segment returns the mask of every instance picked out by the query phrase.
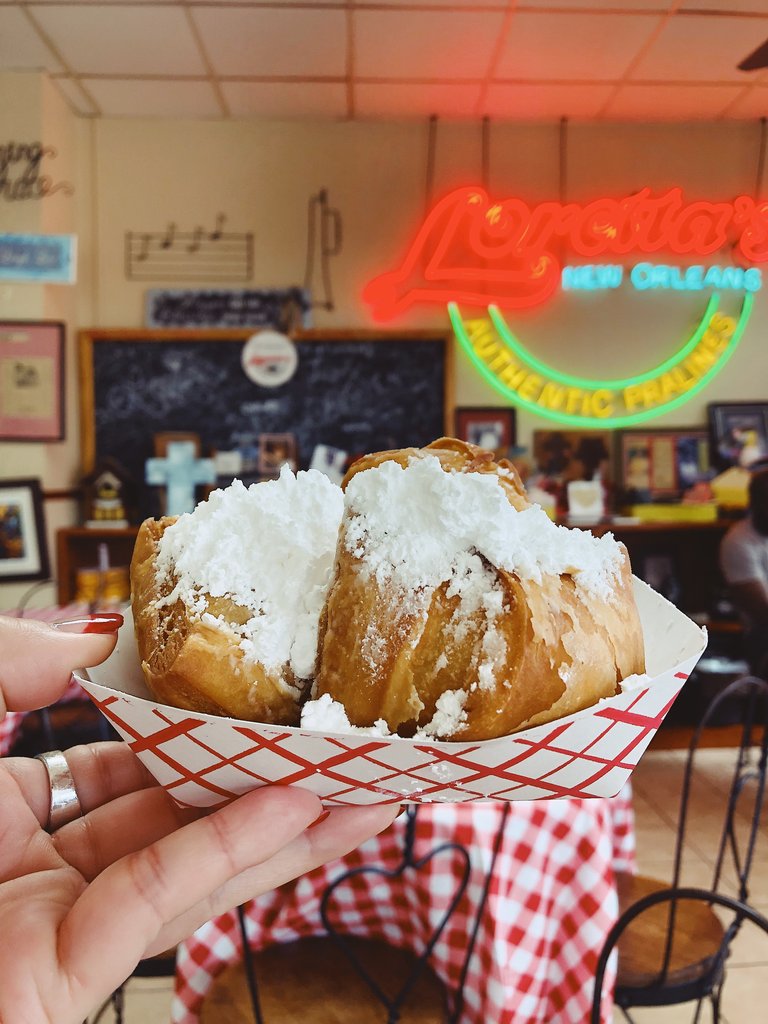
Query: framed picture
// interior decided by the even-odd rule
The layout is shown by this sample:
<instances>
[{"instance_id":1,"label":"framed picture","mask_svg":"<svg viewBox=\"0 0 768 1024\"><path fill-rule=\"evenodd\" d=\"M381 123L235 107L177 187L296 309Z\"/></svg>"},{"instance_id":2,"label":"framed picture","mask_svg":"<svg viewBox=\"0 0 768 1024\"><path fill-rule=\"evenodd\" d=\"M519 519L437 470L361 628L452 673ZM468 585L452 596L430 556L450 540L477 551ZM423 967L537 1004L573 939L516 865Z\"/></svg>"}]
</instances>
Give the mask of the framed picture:
<instances>
[{"instance_id":1,"label":"framed picture","mask_svg":"<svg viewBox=\"0 0 768 1024\"><path fill-rule=\"evenodd\" d=\"M285 433L281 434L259 434L259 472L263 478L278 478L282 466L287 464L291 470L296 471L297 467L297 449L296 440L293 434Z\"/></svg>"},{"instance_id":2,"label":"framed picture","mask_svg":"<svg viewBox=\"0 0 768 1024\"><path fill-rule=\"evenodd\" d=\"M533 457L536 471L546 478L554 481L592 480L599 476L604 482L609 481L612 471L613 434L609 431L534 430L533 435Z\"/></svg>"},{"instance_id":3,"label":"framed picture","mask_svg":"<svg viewBox=\"0 0 768 1024\"><path fill-rule=\"evenodd\" d=\"M715 475L711 464L707 429L682 427L656 430L625 430L619 434L619 478L621 488L626 498L639 502L677 499L696 484L710 479Z\"/></svg>"},{"instance_id":4,"label":"framed picture","mask_svg":"<svg viewBox=\"0 0 768 1024\"><path fill-rule=\"evenodd\" d=\"M511 407L460 407L455 410L455 432L457 438L496 452L505 456L516 441L516 410Z\"/></svg>"},{"instance_id":5,"label":"framed picture","mask_svg":"<svg viewBox=\"0 0 768 1024\"><path fill-rule=\"evenodd\" d=\"M735 466L747 468L756 463L768 460L768 402L729 402L707 405L708 412L712 462L719 471Z\"/></svg>"},{"instance_id":6,"label":"framed picture","mask_svg":"<svg viewBox=\"0 0 768 1024\"><path fill-rule=\"evenodd\" d=\"M30 581L48 579L49 565L40 482L36 479L17 479L13 480L0 480L0 582Z\"/></svg>"},{"instance_id":7,"label":"framed picture","mask_svg":"<svg viewBox=\"0 0 768 1024\"><path fill-rule=\"evenodd\" d=\"M0 439L20 441L62 441L64 434L64 323L51 321L0 321Z\"/></svg>"}]
</instances>

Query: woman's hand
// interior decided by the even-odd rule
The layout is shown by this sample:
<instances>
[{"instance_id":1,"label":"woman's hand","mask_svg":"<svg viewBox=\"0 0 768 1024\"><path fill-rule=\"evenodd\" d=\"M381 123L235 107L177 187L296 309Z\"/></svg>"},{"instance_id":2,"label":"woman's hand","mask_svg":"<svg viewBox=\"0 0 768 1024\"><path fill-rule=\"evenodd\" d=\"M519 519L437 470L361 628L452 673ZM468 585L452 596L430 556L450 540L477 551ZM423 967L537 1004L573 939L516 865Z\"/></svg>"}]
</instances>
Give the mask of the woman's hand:
<instances>
[{"instance_id":1,"label":"woman's hand","mask_svg":"<svg viewBox=\"0 0 768 1024\"><path fill-rule=\"evenodd\" d=\"M83 814L51 835L45 831L51 790L45 766L37 759L5 758L0 765L0 1020L23 1024L78 1024L129 975L140 958L167 950L208 919L345 853L388 826L398 811L396 807L337 809L312 829L323 809L317 796L293 787L263 787L210 814L179 809L154 781L124 743L100 743L68 749L67 755ZM72 669L104 660L113 649L115 635L66 633L40 623L0 618L0 691L9 709L20 710L51 704L65 689Z\"/></svg>"}]
</instances>

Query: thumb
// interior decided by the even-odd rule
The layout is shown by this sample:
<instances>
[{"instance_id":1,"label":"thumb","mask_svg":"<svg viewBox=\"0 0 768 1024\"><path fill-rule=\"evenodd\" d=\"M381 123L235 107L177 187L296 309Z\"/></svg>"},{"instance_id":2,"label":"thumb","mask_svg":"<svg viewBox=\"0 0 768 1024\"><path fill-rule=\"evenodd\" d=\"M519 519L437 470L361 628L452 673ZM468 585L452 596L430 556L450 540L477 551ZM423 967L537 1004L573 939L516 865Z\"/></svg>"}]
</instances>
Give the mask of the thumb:
<instances>
[{"instance_id":1,"label":"thumb","mask_svg":"<svg viewBox=\"0 0 768 1024\"><path fill-rule=\"evenodd\" d=\"M44 707L56 701L67 688L73 669L99 664L111 654L117 640L117 630L123 622L121 614L101 613L76 623L63 623L58 626L34 620L0 617L0 718L6 710L30 710ZM95 627L105 632L89 632L89 627ZM74 627L80 631L74 633L67 630Z\"/></svg>"}]
</instances>

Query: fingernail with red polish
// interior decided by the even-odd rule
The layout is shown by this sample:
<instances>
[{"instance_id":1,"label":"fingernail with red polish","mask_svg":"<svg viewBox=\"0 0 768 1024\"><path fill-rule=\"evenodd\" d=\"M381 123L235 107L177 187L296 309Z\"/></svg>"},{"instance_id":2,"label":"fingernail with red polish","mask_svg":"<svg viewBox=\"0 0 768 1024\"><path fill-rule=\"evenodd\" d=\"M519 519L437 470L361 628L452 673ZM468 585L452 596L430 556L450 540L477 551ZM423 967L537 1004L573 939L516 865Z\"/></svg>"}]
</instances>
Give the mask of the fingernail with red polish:
<instances>
[{"instance_id":1,"label":"fingernail with red polish","mask_svg":"<svg viewBox=\"0 0 768 1024\"><path fill-rule=\"evenodd\" d=\"M312 828L320 824L327 819L330 814L330 809L324 809L321 813L307 828Z\"/></svg>"},{"instance_id":2,"label":"fingernail with red polish","mask_svg":"<svg viewBox=\"0 0 768 1024\"><path fill-rule=\"evenodd\" d=\"M124 620L122 614L109 612L100 612L93 615L51 623L53 627L62 632L85 634L108 634L116 632L123 624Z\"/></svg>"}]
</instances>

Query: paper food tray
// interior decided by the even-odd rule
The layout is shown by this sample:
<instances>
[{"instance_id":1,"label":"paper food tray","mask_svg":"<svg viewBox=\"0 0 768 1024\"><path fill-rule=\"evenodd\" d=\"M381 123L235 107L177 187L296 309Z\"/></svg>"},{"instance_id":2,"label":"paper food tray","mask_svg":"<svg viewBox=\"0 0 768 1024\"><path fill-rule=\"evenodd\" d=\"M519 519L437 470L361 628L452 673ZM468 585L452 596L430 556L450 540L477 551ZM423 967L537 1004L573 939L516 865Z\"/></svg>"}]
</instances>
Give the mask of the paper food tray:
<instances>
[{"instance_id":1,"label":"paper food tray","mask_svg":"<svg viewBox=\"0 0 768 1024\"><path fill-rule=\"evenodd\" d=\"M130 613L119 633L117 648L105 663L75 677L154 776L182 806L216 806L254 788L270 783L301 786L317 794L328 805L481 800L487 799L522 800L570 797L610 797L620 792L706 646L706 632L640 580L633 581L643 629L648 675L632 678L622 693L575 714L507 736L485 741L436 741L323 733L212 716L161 705L149 697L140 668Z\"/></svg>"}]
</instances>

